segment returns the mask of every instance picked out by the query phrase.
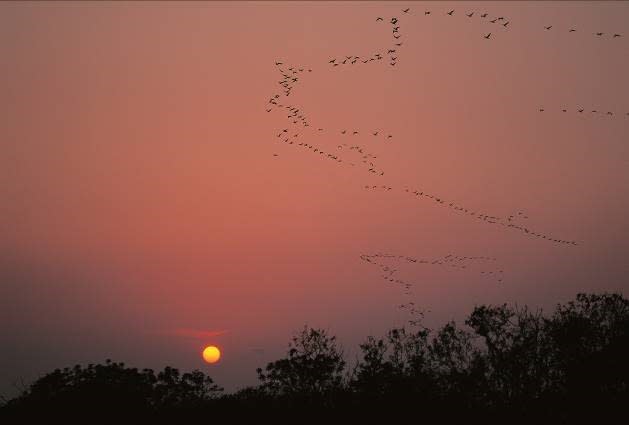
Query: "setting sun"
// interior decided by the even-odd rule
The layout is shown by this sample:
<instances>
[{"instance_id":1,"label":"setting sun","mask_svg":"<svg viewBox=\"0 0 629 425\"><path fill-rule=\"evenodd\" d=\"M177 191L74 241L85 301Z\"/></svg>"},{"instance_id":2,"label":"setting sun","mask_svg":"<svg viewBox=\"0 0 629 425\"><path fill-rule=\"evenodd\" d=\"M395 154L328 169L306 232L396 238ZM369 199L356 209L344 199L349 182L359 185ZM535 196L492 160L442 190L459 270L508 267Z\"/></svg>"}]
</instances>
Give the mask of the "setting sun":
<instances>
[{"instance_id":1,"label":"setting sun","mask_svg":"<svg viewBox=\"0 0 629 425\"><path fill-rule=\"evenodd\" d=\"M219 349L215 346L207 346L203 351L202 355L204 360L208 363L214 363L218 362L221 356L221 353Z\"/></svg>"}]
</instances>

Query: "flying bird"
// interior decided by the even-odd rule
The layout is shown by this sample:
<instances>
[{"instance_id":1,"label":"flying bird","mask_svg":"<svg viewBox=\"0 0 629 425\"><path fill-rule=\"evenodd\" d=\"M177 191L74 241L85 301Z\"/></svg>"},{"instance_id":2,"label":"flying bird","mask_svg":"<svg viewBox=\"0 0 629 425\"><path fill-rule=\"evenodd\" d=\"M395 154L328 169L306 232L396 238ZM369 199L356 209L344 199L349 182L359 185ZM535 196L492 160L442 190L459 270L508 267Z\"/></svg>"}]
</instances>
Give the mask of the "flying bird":
<instances>
[{"instance_id":1,"label":"flying bird","mask_svg":"<svg viewBox=\"0 0 629 425\"><path fill-rule=\"evenodd\" d=\"M570 29L569 32L574 32L577 30L575 29Z\"/></svg>"},{"instance_id":2,"label":"flying bird","mask_svg":"<svg viewBox=\"0 0 629 425\"><path fill-rule=\"evenodd\" d=\"M455 10L450 10L452 11L447 12L448 15L452 16Z\"/></svg>"},{"instance_id":3,"label":"flying bird","mask_svg":"<svg viewBox=\"0 0 629 425\"><path fill-rule=\"evenodd\" d=\"M472 13L466 14L466 16L471 18L474 14L474 12L470 12Z\"/></svg>"},{"instance_id":4,"label":"flying bird","mask_svg":"<svg viewBox=\"0 0 629 425\"><path fill-rule=\"evenodd\" d=\"M408 13L410 10L410 8L405 9L401 10L405 13Z\"/></svg>"},{"instance_id":5,"label":"flying bird","mask_svg":"<svg viewBox=\"0 0 629 425\"><path fill-rule=\"evenodd\" d=\"M551 26L545 27L543 27L547 30L550 30L552 28L552 24Z\"/></svg>"},{"instance_id":6,"label":"flying bird","mask_svg":"<svg viewBox=\"0 0 629 425\"><path fill-rule=\"evenodd\" d=\"M486 39L490 39L491 33L489 33L485 36L483 37Z\"/></svg>"},{"instance_id":7,"label":"flying bird","mask_svg":"<svg viewBox=\"0 0 629 425\"><path fill-rule=\"evenodd\" d=\"M621 37L621 34L613 34L613 38L620 37Z\"/></svg>"},{"instance_id":8,"label":"flying bird","mask_svg":"<svg viewBox=\"0 0 629 425\"><path fill-rule=\"evenodd\" d=\"M601 32L597 32L596 34L597 36L601 36L605 33Z\"/></svg>"},{"instance_id":9,"label":"flying bird","mask_svg":"<svg viewBox=\"0 0 629 425\"><path fill-rule=\"evenodd\" d=\"M484 18L488 16L488 15L489 14L485 13L481 15L481 18Z\"/></svg>"},{"instance_id":10,"label":"flying bird","mask_svg":"<svg viewBox=\"0 0 629 425\"><path fill-rule=\"evenodd\" d=\"M377 17L376 21L383 21L383 18L381 17Z\"/></svg>"},{"instance_id":11,"label":"flying bird","mask_svg":"<svg viewBox=\"0 0 629 425\"><path fill-rule=\"evenodd\" d=\"M505 26L506 28L509 23L509 21L508 21L503 24L504 28Z\"/></svg>"},{"instance_id":12,"label":"flying bird","mask_svg":"<svg viewBox=\"0 0 629 425\"><path fill-rule=\"evenodd\" d=\"M425 11L425 15L428 15L432 12L429 11Z\"/></svg>"}]
</instances>

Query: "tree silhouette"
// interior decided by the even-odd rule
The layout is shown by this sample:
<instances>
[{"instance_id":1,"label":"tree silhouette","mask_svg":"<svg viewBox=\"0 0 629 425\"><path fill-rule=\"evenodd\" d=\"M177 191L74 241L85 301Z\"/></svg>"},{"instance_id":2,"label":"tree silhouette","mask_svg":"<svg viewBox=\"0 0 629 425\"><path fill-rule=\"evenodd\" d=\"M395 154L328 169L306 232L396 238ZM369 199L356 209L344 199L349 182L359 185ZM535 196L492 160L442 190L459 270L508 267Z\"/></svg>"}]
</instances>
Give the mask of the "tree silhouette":
<instances>
[{"instance_id":1,"label":"tree silhouette","mask_svg":"<svg viewBox=\"0 0 629 425\"><path fill-rule=\"evenodd\" d=\"M256 369L264 390L273 395L299 395L309 397L321 395L340 389L342 385L345 363L342 350L338 347L335 336L329 336L325 330L306 327L291 340L287 357L267 364L264 371L260 368Z\"/></svg>"},{"instance_id":2,"label":"tree silhouette","mask_svg":"<svg viewBox=\"0 0 629 425\"><path fill-rule=\"evenodd\" d=\"M475 307L462 328L450 321L437 330L394 328L381 337L369 336L360 346L360 355L349 374L337 339L325 330L305 327L291 339L286 356L257 369L260 384L224 396L211 379L198 370L183 374L170 366L157 373L150 369L140 370L109 361L104 364L58 369L41 377L21 394L0 408L0 422L4 424L163 423L197 423L209 418L218 423L268 423L281 424L304 423L397 423L408 418L429 423L563 423L580 424L624 422L629 398L629 301L619 294L578 294L575 300L560 305L549 315L523 307L482 305Z\"/></svg>"}]
</instances>

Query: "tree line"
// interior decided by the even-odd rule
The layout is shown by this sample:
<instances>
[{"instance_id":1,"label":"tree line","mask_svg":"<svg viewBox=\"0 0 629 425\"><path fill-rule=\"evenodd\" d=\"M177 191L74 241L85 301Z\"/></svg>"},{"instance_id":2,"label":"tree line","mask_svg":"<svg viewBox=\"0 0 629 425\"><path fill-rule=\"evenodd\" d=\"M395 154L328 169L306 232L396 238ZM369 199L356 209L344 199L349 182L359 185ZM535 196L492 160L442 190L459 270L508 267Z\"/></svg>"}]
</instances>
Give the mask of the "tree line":
<instances>
[{"instance_id":1,"label":"tree line","mask_svg":"<svg viewBox=\"0 0 629 425\"><path fill-rule=\"evenodd\" d=\"M324 329L305 327L292 338L285 356L257 370L259 384L227 395L209 376L199 371L184 373L170 366L161 371L133 368L114 362L54 370L35 381L17 397L4 403L0 411L1 423L47 424L52 423L272 423L276 424L329 423L484 423L579 423L624 423L629 399L629 301L620 294L578 294L574 300L557 306L551 314L525 307L484 305L475 307L462 326L450 322L435 330L421 327L391 329L381 337L369 336L360 346L360 354L353 364L349 364L336 337Z\"/></svg>"}]
</instances>

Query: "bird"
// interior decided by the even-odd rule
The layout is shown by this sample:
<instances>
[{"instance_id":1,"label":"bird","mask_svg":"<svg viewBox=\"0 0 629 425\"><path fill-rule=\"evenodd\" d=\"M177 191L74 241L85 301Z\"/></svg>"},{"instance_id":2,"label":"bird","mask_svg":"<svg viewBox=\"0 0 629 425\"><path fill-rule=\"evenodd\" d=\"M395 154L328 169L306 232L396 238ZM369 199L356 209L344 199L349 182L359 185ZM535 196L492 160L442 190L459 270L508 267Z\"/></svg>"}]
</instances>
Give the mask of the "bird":
<instances>
[{"instance_id":1,"label":"bird","mask_svg":"<svg viewBox=\"0 0 629 425\"><path fill-rule=\"evenodd\" d=\"M397 35L392 36L397 39L398 39L402 36L399 35L395 36Z\"/></svg>"},{"instance_id":2,"label":"bird","mask_svg":"<svg viewBox=\"0 0 629 425\"><path fill-rule=\"evenodd\" d=\"M448 15L452 16L455 10L450 10L452 11L447 12Z\"/></svg>"},{"instance_id":3,"label":"bird","mask_svg":"<svg viewBox=\"0 0 629 425\"><path fill-rule=\"evenodd\" d=\"M341 131L341 134L346 134L346 130L342 130L344 131Z\"/></svg>"},{"instance_id":4,"label":"bird","mask_svg":"<svg viewBox=\"0 0 629 425\"><path fill-rule=\"evenodd\" d=\"M492 23L496 23L497 22L497 18L490 21Z\"/></svg>"},{"instance_id":5,"label":"bird","mask_svg":"<svg viewBox=\"0 0 629 425\"><path fill-rule=\"evenodd\" d=\"M545 27L543 27L547 30L550 30L552 28L552 24L551 26Z\"/></svg>"},{"instance_id":6,"label":"bird","mask_svg":"<svg viewBox=\"0 0 629 425\"><path fill-rule=\"evenodd\" d=\"M425 11L425 15L428 15L432 12L429 11Z\"/></svg>"},{"instance_id":7,"label":"bird","mask_svg":"<svg viewBox=\"0 0 629 425\"><path fill-rule=\"evenodd\" d=\"M573 28L568 31L570 32L576 32L576 29Z\"/></svg>"},{"instance_id":8,"label":"bird","mask_svg":"<svg viewBox=\"0 0 629 425\"><path fill-rule=\"evenodd\" d=\"M623 36L620 34L613 34L613 38L619 37Z\"/></svg>"},{"instance_id":9,"label":"bird","mask_svg":"<svg viewBox=\"0 0 629 425\"><path fill-rule=\"evenodd\" d=\"M394 49L389 49L387 52L387 54L394 53L397 51Z\"/></svg>"},{"instance_id":10,"label":"bird","mask_svg":"<svg viewBox=\"0 0 629 425\"><path fill-rule=\"evenodd\" d=\"M579 109L578 112L581 113L585 110L583 109Z\"/></svg>"},{"instance_id":11,"label":"bird","mask_svg":"<svg viewBox=\"0 0 629 425\"><path fill-rule=\"evenodd\" d=\"M489 14L485 13L481 15L481 18L484 18L488 16L488 15Z\"/></svg>"},{"instance_id":12,"label":"bird","mask_svg":"<svg viewBox=\"0 0 629 425\"><path fill-rule=\"evenodd\" d=\"M403 43L401 42L399 43L395 43L396 46L402 46Z\"/></svg>"},{"instance_id":13,"label":"bird","mask_svg":"<svg viewBox=\"0 0 629 425\"><path fill-rule=\"evenodd\" d=\"M504 28L505 26L506 28L509 23L509 21L508 21L503 24Z\"/></svg>"},{"instance_id":14,"label":"bird","mask_svg":"<svg viewBox=\"0 0 629 425\"><path fill-rule=\"evenodd\" d=\"M383 18L381 17L377 17L376 21L383 21Z\"/></svg>"},{"instance_id":15,"label":"bird","mask_svg":"<svg viewBox=\"0 0 629 425\"><path fill-rule=\"evenodd\" d=\"M360 133L358 131L354 131L353 134L354 135L356 135Z\"/></svg>"},{"instance_id":16,"label":"bird","mask_svg":"<svg viewBox=\"0 0 629 425\"><path fill-rule=\"evenodd\" d=\"M378 134L378 131L377 131L372 134L375 136L379 135Z\"/></svg>"},{"instance_id":17,"label":"bird","mask_svg":"<svg viewBox=\"0 0 629 425\"><path fill-rule=\"evenodd\" d=\"M596 34L597 36L601 36L605 33L601 32L597 32Z\"/></svg>"},{"instance_id":18,"label":"bird","mask_svg":"<svg viewBox=\"0 0 629 425\"><path fill-rule=\"evenodd\" d=\"M277 157L279 155L277 154L273 154L273 156Z\"/></svg>"},{"instance_id":19,"label":"bird","mask_svg":"<svg viewBox=\"0 0 629 425\"><path fill-rule=\"evenodd\" d=\"M272 109L266 109L266 112L271 112Z\"/></svg>"},{"instance_id":20,"label":"bird","mask_svg":"<svg viewBox=\"0 0 629 425\"><path fill-rule=\"evenodd\" d=\"M281 62L275 62L275 64L276 66L284 64Z\"/></svg>"},{"instance_id":21,"label":"bird","mask_svg":"<svg viewBox=\"0 0 629 425\"><path fill-rule=\"evenodd\" d=\"M490 39L491 33L489 33L485 36L483 37L486 39Z\"/></svg>"},{"instance_id":22,"label":"bird","mask_svg":"<svg viewBox=\"0 0 629 425\"><path fill-rule=\"evenodd\" d=\"M335 59L333 59L329 61L329 63L333 63L337 60Z\"/></svg>"},{"instance_id":23,"label":"bird","mask_svg":"<svg viewBox=\"0 0 629 425\"><path fill-rule=\"evenodd\" d=\"M410 11L410 8L406 8L408 9L403 9L402 12L407 13Z\"/></svg>"},{"instance_id":24,"label":"bird","mask_svg":"<svg viewBox=\"0 0 629 425\"><path fill-rule=\"evenodd\" d=\"M466 14L466 16L471 18L474 14L474 12L470 12L472 13Z\"/></svg>"}]
</instances>

